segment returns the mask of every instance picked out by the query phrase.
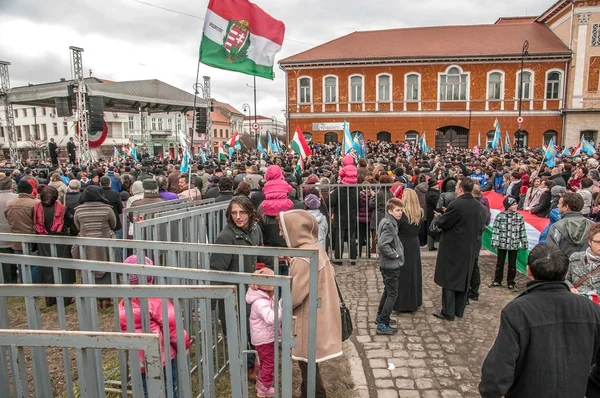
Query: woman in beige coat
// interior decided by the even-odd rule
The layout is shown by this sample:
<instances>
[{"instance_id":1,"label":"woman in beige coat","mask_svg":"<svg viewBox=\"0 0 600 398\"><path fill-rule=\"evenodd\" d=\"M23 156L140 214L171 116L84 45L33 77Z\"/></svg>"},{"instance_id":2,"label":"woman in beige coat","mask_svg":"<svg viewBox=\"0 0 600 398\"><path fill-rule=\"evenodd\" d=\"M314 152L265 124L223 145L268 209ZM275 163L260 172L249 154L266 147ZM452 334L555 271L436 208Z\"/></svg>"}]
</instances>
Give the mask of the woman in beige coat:
<instances>
[{"instance_id":1,"label":"woman in beige coat","mask_svg":"<svg viewBox=\"0 0 600 398\"><path fill-rule=\"evenodd\" d=\"M319 251L318 278L318 296L321 300L321 307L317 309L316 374L316 398L327 396L320 375L318 364L342 355L341 324L339 301L335 279L335 271L324 248L318 241L318 224L315 218L305 210L293 210L285 212L281 212L279 217L281 232L289 248L315 249ZM301 393L300 397L305 398L307 387L308 338L309 328L309 261L305 258L292 258L290 265L289 274L292 278L293 315L296 319L296 328L297 342L292 352L292 358L298 361L302 376Z\"/></svg>"}]
</instances>

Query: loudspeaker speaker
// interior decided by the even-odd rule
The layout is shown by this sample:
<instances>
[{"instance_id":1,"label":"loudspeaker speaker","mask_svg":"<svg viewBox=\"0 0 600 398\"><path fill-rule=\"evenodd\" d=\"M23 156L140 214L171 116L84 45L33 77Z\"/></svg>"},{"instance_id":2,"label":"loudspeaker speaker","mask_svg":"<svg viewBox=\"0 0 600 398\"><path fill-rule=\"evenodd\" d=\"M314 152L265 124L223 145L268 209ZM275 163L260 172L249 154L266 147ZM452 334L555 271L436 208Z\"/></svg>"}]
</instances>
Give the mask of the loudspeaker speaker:
<instances>
[{"instance_id":1,"label":"loudspeaker speaker","mask_svg":"<svg viewBox=\"0 0 600 398\"><path fill-rule=\"evenodd\" d=\"M60 117L69 117L73 115L72 106L72 101L71 97L56 97L58 98L54 98L55 102L55 107L57 112L57 116Z\"/></svg>"},{"instance_id":2,"label":"loudspeaker speaker","mask_svg":"<svg viewBox=\"0 0 600 398\"><path fill-rule=\"evenodd\" d=\"M104 104L102 96L88 96L89 102L89 131L103 131L104 115Z\"/></svg>"}]
</instances>

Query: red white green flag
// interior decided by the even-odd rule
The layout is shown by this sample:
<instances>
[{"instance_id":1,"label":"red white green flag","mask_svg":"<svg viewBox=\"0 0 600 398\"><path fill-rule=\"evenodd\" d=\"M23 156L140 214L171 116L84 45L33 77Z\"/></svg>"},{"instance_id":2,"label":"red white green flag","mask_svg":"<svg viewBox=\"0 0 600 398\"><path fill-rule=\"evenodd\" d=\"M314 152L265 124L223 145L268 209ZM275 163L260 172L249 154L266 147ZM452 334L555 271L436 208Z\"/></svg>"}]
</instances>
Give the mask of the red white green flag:
<instances>
[{"instance_id":1,"label":"red white green flag","mask_svg":"<svg viewBox=\"0 0 600 398\"><path fill-rule=\"evenodd\" d=\"M274 78L273 66L275 61L275 56L281 49L284 37L285 27L284 23L273 18L259 7L247 0L210 0L208 5L200 48L199 61L205 64L216 68L240 72L270 79Z\"/></svg>"},{"instance_id":2,"label":"red white green flag","mask_svg":"<svg viewBox=\"0 0 600 398\"><path fill-rule=\"evenodd\" d=\"M310 149L300 128L301 127L297 125L295 133L290 146L293 151L303 159L310 155Z\"/></svg>"},{"instance_id":3,"label":"red white green flag","mask_svg":"<svg viewBox=\"0 0 600 398\"><path fill-rule=\"evenodd\" d=\"M241 150L241 144L238 131L237 133L236 131L229 141L225 143L225 147L229 149L229 148L233 148L236 150Z\"/></svg>"}]
</instances>

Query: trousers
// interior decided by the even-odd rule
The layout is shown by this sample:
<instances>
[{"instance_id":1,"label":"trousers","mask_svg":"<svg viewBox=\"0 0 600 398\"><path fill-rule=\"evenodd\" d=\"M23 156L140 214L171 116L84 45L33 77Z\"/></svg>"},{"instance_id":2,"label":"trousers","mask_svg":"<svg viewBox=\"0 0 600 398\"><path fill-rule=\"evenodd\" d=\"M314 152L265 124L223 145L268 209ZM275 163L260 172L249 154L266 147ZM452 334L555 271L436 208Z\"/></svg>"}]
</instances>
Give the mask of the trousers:
<instances>
[{"instance_id":1,"label":"trousers","mask_svg":"<svg viewBox=\"0 0 600 398\"><path fill-rule=\"evenodd\" d=\"M400 268L396 269L380 269L383 278L384 288L377 313L381 315L381 319L382 323L389 325L391 313L398 295L398 281L400 273Z\"/></svg>"},{"instance_id":2,"label":"trousers","mask_svg":"<svg viewBox=\"0 0 600 398\"><path fill-rule=\"evenodd\" d=\"M258 375L258 379L267 389L273 385L274 377L274 352L275 342L255 346L257 352L260 365L260 369Z\"/></svg>"},{"instance_id":3,"label":"trousers","mask_svg":"<svg viewBox=\"0 0 600 398\"><path fill-rule=\"evenodd\" d=\"M516 275L517 250L513 250L497 249L497 260L494 281L500 283L503 281L504 270L505 260L508 253L508 260L507 283L509 285L514 284Z\"/></svg>"},{"instance_id":4,"label":"trousers","mask_svg":"<svg viewBox=\"0 0 600 398\"><path fill-rule=\"evenodd\" d=\"M467 299L467 292L460 292L442 288L442 314L449 317L463 317L466 305Z\"/></svg>"},{"instance_id":5,"label":"trousers","mask_svg":"<svg viewBox=\"0 0 600 398\"><path fill-rule=\"evenodd\" d=\"M299 398L307 398L308 374L308 363L300 361L298 363L301 373L302 378L301 387L301 393ZM326 392L321 377L319 368L319 364L317 362L316 367L316 380L315 398L326 398Z\"/></svg>"}]
</instances>

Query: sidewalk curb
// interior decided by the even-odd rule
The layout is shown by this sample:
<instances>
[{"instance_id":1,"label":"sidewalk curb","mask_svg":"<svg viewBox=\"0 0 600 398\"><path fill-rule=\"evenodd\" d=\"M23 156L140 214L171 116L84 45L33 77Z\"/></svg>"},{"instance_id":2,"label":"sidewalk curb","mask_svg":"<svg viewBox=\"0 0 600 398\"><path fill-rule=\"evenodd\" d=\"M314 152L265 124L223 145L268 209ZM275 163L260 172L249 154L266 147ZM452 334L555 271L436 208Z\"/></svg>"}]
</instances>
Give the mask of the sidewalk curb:
<instances>
[{"instance_id":1,"label":"sidewalk curb","mask_svg":"<svg viewBox=\"0 0 600 398\"><path fill-rule=\"evenodd\" d=\"M364 350L360 350L356 347L361 344L355 339L355 334L349 340L343 343L343 350L350 364L351 374L351 378L353 382L355 391L354 398L375 398L377 393L373 380L369 383L364 369L370 369Z\"/></svg>"}]
</instances>

